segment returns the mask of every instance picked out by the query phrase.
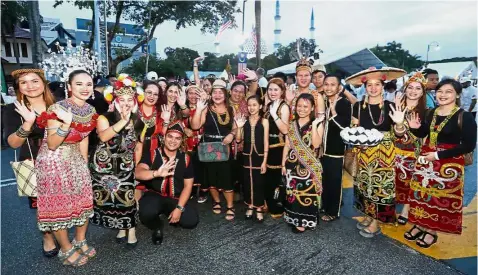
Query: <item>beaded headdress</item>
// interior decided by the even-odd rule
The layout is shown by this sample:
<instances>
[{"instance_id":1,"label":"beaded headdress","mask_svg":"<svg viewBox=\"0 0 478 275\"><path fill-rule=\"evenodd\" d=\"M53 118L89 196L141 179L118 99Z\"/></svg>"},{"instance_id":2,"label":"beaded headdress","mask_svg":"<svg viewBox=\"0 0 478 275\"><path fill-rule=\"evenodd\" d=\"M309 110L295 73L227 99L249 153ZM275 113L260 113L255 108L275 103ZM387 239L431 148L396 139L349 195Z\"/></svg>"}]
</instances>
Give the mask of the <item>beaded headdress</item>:
<instances>
[{"instance_id":1,"label":"beaded headdress","mask_svg":"<svg viewBox=\"0 0 478 275\"><path fill-rule=\"evenodd\" d=\"M104 91L104 96L106 101L110 103L114 100L113 99L119 96L127 95L136 96L137 101L141 104L144 100L144 92L142 88L138 86L136 82L127 74L120 74L117 79L113 86L107 86Z\"/></svg>"},{"instance_id":2,"label":"beaded headdress","mask_svg":"<svg viewBox=\"0 0 478 275\"><path fill-rule=\"evenodd\" d=\"M420 83L423 87L426 87L427 83L427 81L426 79L421 72L417 72L407 80L405 84L405 87L409 85L412 82L416 82Z\"/></svg>"},{"instance_id":3,"label":"beaded headdress","mask_svg":"<svg viewBox=\"0 0 478 275\"><path fill-rule=\"evenodd\" d=\"M53 52L48 48L48 53L43 62L39 63L39 66L44 70L46 78L58 80L64 82L68 82L68 78L70 73L76 70L85 70L93 76L102 71L102 62L98 57L98 53L91 51L87 48L84 48L83 43L76 47L72 47L71 40L67 40L67 44L66 48L61 46L59 42L56 42L57 52ZM67 89L65 84L65 89L66 99L68 96Z\"/></svg>"},{"instance_id":4,"label":"beaded headdress","mask_svg":"<svg viewBox=\"0 0 478 275\"><path fill-rule=\"evenodd\" d=\"M167 129L166 133L170 132L174 132L180 134L180 135L184 135L184 129L183 122L180 120L176 120L172 122L171 122Z\"/></svg>"},{"instance_id":5,"label":"beaded headdress","mask_svg":"<svg viewBox=\"0 0 478 275\"><path fill-rule=\"evenodd\" d=\"M22 74L29 73L37 73L42 75L45 76L45 74L43 70L41 69L29 68L27 69L23 69L13 70L15 71L11 72L11 76L14 78Z\"/></svg>"}]
</instances>

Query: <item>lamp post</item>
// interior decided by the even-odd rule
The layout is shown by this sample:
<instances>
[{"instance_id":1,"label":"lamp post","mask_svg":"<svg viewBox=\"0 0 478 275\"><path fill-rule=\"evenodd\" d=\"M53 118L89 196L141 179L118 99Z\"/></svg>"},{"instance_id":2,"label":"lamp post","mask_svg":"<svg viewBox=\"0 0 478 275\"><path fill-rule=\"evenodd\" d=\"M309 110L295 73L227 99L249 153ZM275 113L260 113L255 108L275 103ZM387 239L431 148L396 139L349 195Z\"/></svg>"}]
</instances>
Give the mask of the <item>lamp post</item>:
<instances>
[{"instance_id":1,"label":"lamp post","mask_svg":"<svg viewBox=\"0 0 478 275\"><path fill-rule=\"evenodd\" d=\"M436 49L434 50L439 50L440 48L440 46L438 42L437 41L434 41L430 42L427 46L427 50L426 63L425 67L429 66L428 65L429 55L430 47L432 46Z\"/></svg>"},{"instance_id":2,"label":"lamp post","mask_svg":"<svg viewBox=\"0 0 478 275\"><path fill-rule=\"evenodd\" d=\"M248 0L244 0L243 3L243 8L242 25L242 38L240 39L244 39L244 35L245 21L245 4L247 1ZM241 45L241 51L243 51L244 47L244 40Z\"/></svg>"}]
</instances>

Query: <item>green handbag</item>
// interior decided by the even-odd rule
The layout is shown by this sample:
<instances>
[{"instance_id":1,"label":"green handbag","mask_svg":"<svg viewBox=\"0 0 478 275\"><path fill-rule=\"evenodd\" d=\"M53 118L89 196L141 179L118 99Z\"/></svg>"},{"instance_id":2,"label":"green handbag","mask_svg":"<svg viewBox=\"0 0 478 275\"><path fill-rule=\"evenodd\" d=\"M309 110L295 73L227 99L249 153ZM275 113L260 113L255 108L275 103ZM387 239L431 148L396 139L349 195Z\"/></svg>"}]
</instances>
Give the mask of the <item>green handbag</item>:
<instances>
[{"instance_id":1,"label":"green handbag","mask_svg":"<svg viewBox=\"0 0 478 275\"><path fill-rule=\"evenodd\" d=\"M230 150L230 145L223 145L222 141L212 142L204 142L204 134L202 140L198 146L198 157L201 162L223 162L229 160ZM211 117L212 117L217 129L219 137L221 135L215 119L211 113Z\"/></svg>"}]
</instances>

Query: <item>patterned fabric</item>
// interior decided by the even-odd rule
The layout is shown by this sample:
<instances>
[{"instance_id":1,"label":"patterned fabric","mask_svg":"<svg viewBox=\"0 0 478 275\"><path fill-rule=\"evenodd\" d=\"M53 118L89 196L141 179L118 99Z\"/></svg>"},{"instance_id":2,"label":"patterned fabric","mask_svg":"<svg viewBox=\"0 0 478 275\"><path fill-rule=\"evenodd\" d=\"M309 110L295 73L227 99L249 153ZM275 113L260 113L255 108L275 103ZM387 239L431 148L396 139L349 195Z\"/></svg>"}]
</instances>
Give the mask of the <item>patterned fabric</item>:
<instances>
[{"instance_id":1,"label":"patterned fabric","mask_svg":"<svg viewBox=\"0 0 478 275\"><path fill-rule=\"evenodd\" d=\"M22 196L37 197L37 180L34 168L34 164L32 160L28 159L23 161L17 162L10 162L17 181L17 186L18 196Z\"/></svg>"},{"instance_id":2,"label":"patterned fabric","mask_svg":"<svg viewBox=\"0 0 478 275\"><path fill-rule=\"evenodd\" d=\"M421 140L416 137L411 133L407 131L402 137L395 139L396 152L395 165L395 174L396 196L396 203L403 204L408 204L408 197L410 186L410 181L412 177L413 172L415 163L420 151L421 144Z\"/></svg>"},{"instance_id":3,"label":"patterned fabric","mask_svg":"<svg viewBox=\"0 0 478 275\"><path fill-rule=\"evenodd\" d=\"M134 159L134 155L137 139L134 128L131 125L130 129L124 129L107 142L100 142L90 160L90 169L93 181L94 205L94 215L91 219L91 223L113 229L127 229L136 227L137 215L137 208L134 196L135 185L134 174L135 164ZM110 124L114 123L110 120Z\"/></svg>"},{"instance_id":4,"label":"patterned fabric","mask_svg":"<svg viewBox=\"0 0 478 275\"><path fill-rule=\"evenodd\" d=\"M364 150L358 150L359 167L356 178L354 180L354 205L356 209L368 216L381 222L392 223L396 221L395 210L395 175L394 164L396 153L394 143L391 138L390 132L386 132L384 138L381 143L376 146L370 147Z\"/></svg>"},{"instance_id":5,"label":"patterned fabric","mask_svg":"<svg viewBox=\"0 0 478 275\"><path fill-rule=\"evenodd\" d=\"M428 229L455 234L461 234L462 230L462 218L464 175L464 159L461 154L459 157L438 160L424 164L416 163L412 179L410 185L409 199L410 203L409 220L410 222ZM442 151L453 148L458 145L438 144L435 149L431 149L427 144L422 147L422 153L437 151Z\"/></svg>"},{"instance_id":6,"label":"patterned fabric","mask_svg":"<svg viewBox=\"0 0 478 275\"><path fill-rule=\"evenodd\" d=\"M250 208L259 208L264 206L264 174L261 174L261 166L264 160L264 127L260 118L254 126L251 125L249 120L247 120L244 126L244 143L243 160L244 196L244 202Z\"/></svg>"},{"instance_id":7,"label":"patterned fabric","mask_svg":"<svg viewBox=\"0 0 478 275\"><path fill-rule=\"evenodd\" d=\"M289 132L289 137L298 135L302 141L297 147L292 147L288 153L285 167L286 169L286 203L284 207L285 211L284 218L286 222L297 227L315 228L317 225L317 218L320 202L321 176L322 168L320 163L316 159L317 164L315 166L321 170L316 177L312 172L300 159L298 155L299 146L306 146L309 148L300 148L300 150L309 150L316 153L312 146L312 124L310 122L300 128L298 127L290 127ZM293 124L299 123L294 120Z\"/></svg>"},{"instance_id":8,"label":"patterned fabric","mask_svg":"<svg viewBox=\"0 0 478 275\"><path fill-rule=\"evenodd\" d=\"M37 175L38 191L37 210L38 226L41 231L54 231L83 225L93 213L93 200L90 175L86 161L81 154L79 141L87 137L90 132L83 129L80 130L72 128L62 144L55 150L50 150L47 145L47 135L46 130L43 142L38 154L35 164ZM67 108L71 108L73 115L73 122L80 124L87 124L94 123L95 109L89 104L78 106L68 100L63 100L49 107L50 111L53 106ZM86 120L90 117L90 121Z\"/></svg>"}]
</instances>

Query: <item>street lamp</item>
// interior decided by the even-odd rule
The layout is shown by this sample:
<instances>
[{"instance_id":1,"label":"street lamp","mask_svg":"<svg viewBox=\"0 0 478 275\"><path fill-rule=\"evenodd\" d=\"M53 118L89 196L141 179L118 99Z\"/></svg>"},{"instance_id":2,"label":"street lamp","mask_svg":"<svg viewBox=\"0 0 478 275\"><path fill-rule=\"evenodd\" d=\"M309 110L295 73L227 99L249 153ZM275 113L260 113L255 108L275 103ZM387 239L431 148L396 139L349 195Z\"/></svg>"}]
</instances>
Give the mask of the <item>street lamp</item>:
<instances>
[{"instance_id":1,"label":"street lamp","mask_svg":"<svg viewBox=\"0 0 478 275\"><path fill-rule=\"evenodd\" d=\"M436 51L440 50L440 46L438 42L437 41L433 41L431 42L427 45L427 49L426 64L426 68L428 65L429 53L431 45L433 47Z\"/></svg>"}]
</instances>

